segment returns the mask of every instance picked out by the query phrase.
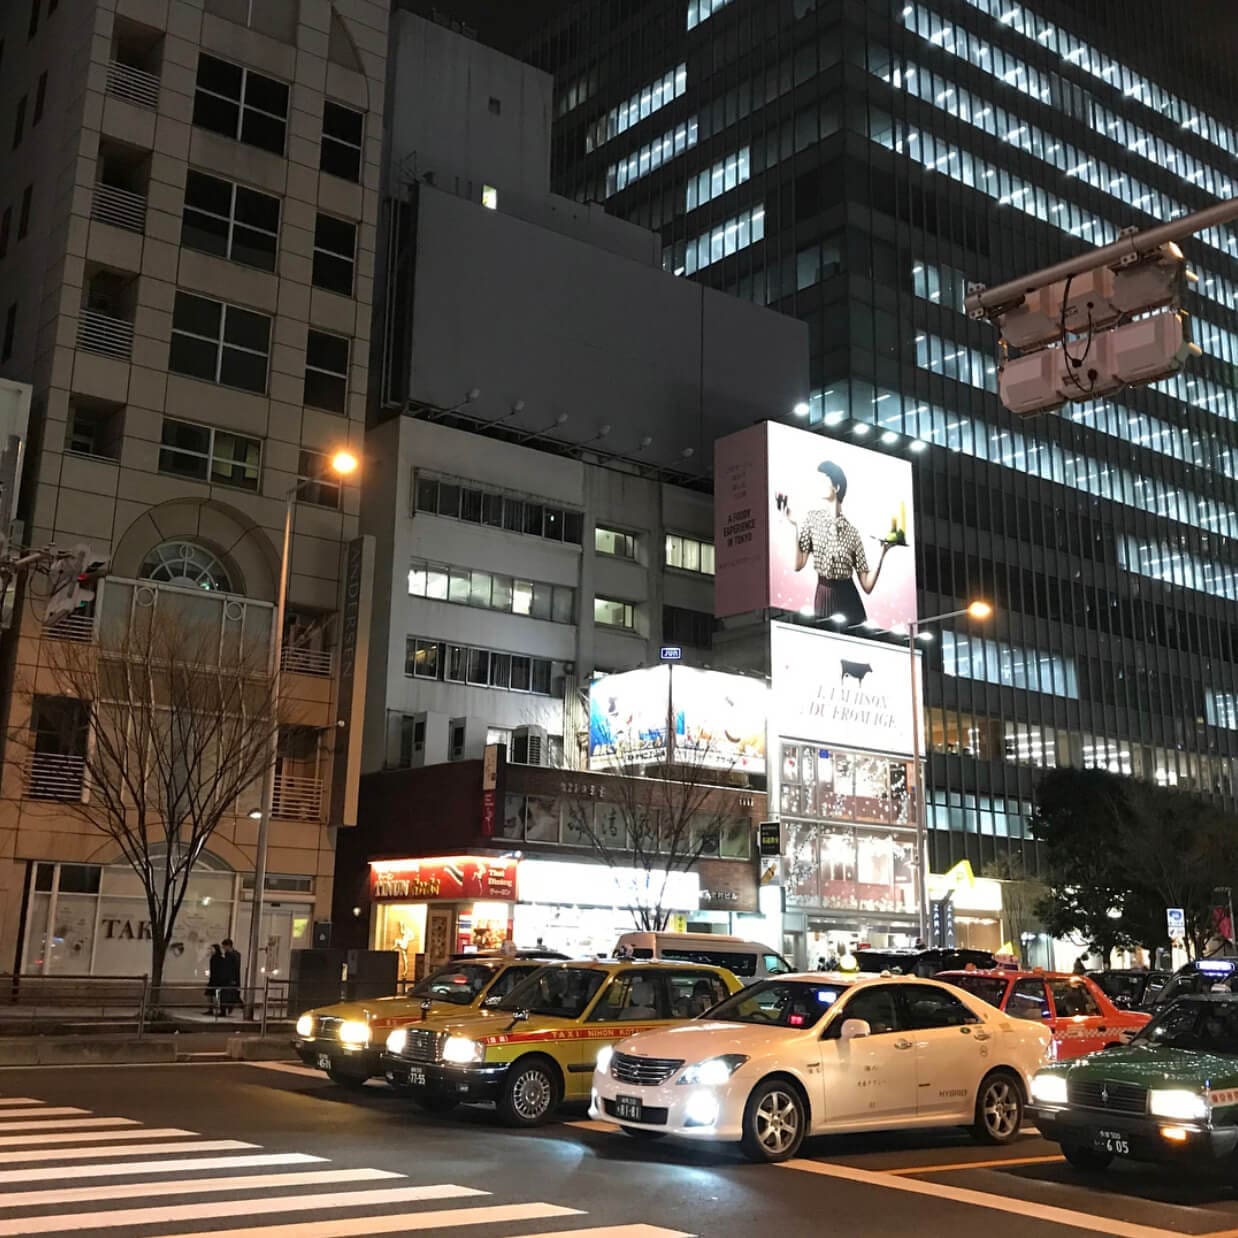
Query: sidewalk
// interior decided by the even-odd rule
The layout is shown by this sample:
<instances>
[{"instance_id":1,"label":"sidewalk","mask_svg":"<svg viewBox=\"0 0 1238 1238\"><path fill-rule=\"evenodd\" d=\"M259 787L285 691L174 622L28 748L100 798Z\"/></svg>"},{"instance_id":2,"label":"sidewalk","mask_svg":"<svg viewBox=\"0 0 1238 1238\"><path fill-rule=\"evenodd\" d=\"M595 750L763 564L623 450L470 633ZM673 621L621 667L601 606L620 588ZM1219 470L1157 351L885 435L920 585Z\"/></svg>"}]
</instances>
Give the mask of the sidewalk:
<instances>
[{"instance_id":1,"label":"sidewalk","mask_svg":"<svg viewBox=\"0 0 1238 1238\"><path fill-rule=\"evenodd\" d=\"M44 1035L0 1036L0 1066L40 1066L137 1063L166 1063L216 1060L225 1061L290 1060L294 1057L288 1032L270 1031L264 1039L254 1031L211 1031L160 1033L148 1032L140 1038L135 1033L111 1030L75 1035Z\"/></svg>"}]
</instances>

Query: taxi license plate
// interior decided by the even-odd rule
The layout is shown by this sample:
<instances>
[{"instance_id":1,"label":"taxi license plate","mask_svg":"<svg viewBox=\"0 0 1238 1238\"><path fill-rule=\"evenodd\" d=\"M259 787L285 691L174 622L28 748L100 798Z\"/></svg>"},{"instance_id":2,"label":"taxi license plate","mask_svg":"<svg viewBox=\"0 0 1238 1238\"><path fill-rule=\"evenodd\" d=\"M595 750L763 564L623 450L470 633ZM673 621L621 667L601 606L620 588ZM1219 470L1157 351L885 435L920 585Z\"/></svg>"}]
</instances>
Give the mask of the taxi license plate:
<instances>
[{"instance_id":1,"label":"taxi license plate","mask_svg":"<svg viewBox=\"0 0 1238 1238\"><path fill-rule=\"evenodd\" d=\"M426 1074L424 1069L419 1067L409 1067L407 1071L407 1081L409 1085L414 1086L422 1087L426 1086Z\"/></svg>"},{"instance_id":2,"label":"taxi license plate","mask_svg":"<svg viewBox=\"0 0 1238 1238\"><path fill-rule=\"evenodd\" d=\"M1130 1144L1127 1136L1121 1132L1106 1130L1097 1130L1093 1139L1093 1145L1096 1150L1118 1155L1130 1155Z\"/></svg>"},{"instance_id":3,"label":"taxi license plate","mask_svg":"<svg viewBox=\"0 0 1238 1238\"><path fill-rule=\"evenodd\" d=\"M616 1116L621 1119L641 1122L643 1113L641 1098L622 1094L616 1096L615 1103Z\"/></svg>"},{"instance_id":4,"label":"taxi license plate","mask_svg":"<svg viewBox=\"0 0 1238 1238\"><path fill-rule=\"evenodd\" d=\"M329 1054L323 1053L317 1054L317 1065L320 1070L329 1071L332 1067L332 1063Z\"/></svg>"}]
</instances>

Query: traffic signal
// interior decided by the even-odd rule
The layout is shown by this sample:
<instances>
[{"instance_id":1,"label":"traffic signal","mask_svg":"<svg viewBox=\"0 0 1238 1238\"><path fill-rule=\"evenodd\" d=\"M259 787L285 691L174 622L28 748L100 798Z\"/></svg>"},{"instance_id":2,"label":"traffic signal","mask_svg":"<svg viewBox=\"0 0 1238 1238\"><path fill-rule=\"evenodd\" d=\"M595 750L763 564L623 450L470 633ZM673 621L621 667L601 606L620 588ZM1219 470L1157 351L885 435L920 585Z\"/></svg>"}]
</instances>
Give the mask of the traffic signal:
<instances>
[{"instance_id":1,"label":"traffic signal","mask_svg":"<svg viewBox=\"0 0 1238 1238\"><path fill-rule=\"evenodd\" d=\"M96 557L89 546L79 545L69 554L56 560L48 570L49 586L44 622L51 623L59 618L72 613L95 598L95 585L107 574L108 560Z\"/></svg>"},{"instance_id":2,"label":"traffic signal","mask_svg":"<svg viewBox=\"0 0 1238 1238\"><path fill-rule=\"evenodd\" d=\"M998 383L1001 402L1014 413L1026 415L1053 410L1070 401L1087 401L1111 395L1124 387L1155 382L1178 371L1189 356L1201 353L1190 337L1190 317L1181 307L1186 285L1196 277L1186 269L1183 253L1172 241L1144 253L1131 253L1112 265L1102 265L1022 294L1015 302L991 311L973 311L973 317L990 316L1000 329L1002 354Z\"/></svg>"}]
</instances>

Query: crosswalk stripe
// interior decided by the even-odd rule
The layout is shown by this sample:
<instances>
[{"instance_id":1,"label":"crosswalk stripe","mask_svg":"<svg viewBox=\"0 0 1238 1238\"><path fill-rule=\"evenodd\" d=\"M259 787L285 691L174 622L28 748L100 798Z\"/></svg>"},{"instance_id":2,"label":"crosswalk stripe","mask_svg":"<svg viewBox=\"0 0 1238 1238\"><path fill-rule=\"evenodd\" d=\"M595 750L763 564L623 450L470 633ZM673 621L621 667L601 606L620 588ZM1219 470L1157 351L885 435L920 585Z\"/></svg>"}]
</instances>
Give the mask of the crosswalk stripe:
<instances>
[{"instance_id":1,"label":"crosswalk stripe","mask_svg":"<svg viewBox=\"0 0 1238 1238\"><path fill-rule=\"evenodd\" d=\"M582 1229L560 1230L540 1234L522 1235L521 1238L696 1238L692 1234L651 1225L638 1223L629 1225L590 1227Z\"/></svg>"},{"instance_id":2,"label":"crosswalk stripe","mask_svg":"<svg viewBox=\"0 0 1238 1238\"><path fill-rule=\"evenodd\" d=\"M0 1135L13 1131L51 1131L71 1129L112 1127L141 1125L136 1119L120 1117L88 1117L75 1119L31 1120L5 1121L0 1127Z\"/></svg>"},{"instance_id":3,"label":"crosswalk stripe","mask_svg":"<svg viewBox=\"0 0 1238 1238\"><path fill-rule=\"evenodd\" d=\"M113 1135L122 1140L163 1139L179 1136L194 1136L197 1132L175 1128L149 1128L112 1131L75 1131L17 1135L0 1135L0 1147L42 1146L61 1143L100 1143L99 1154L109 1153L113 1145L102 1141Z\"/></svg>"},{"instance_id":4,"label":"crosswalk stripe","mask_svg":"<svg viewBox=\"0 0 1238 1238\"><path fill-rule=\"evenodd\" d=\"M273 1189L294 1186L316 1186L398 1179L406 1176L398 1172L379 1169L362 1168L321 1170L268 1174L252 1174L227 1177L183 1179L169 1182L135 1182L19 1192L0 1195L0 1209L59 1205L86 1201L128 1198L138 1195L153 1198L164 1196Z\"/></svg>"},{"instance_id":5,"label":"crosswalk stripe","mask_svg":"<svg viewBox=\"0 0 1238 1238\"><path fill-rule=\"evenodd\" d=\"M244 1064L257 1069L298 1075L323 1080L327 1079L325 1072L315 1068L290 1062L268 1061L253 1061Z\"/></svg>"},{"instance_id":6,"label":"crosswalk stripe","mask_svg":"<svg viewBox=\"0 0 1238 1238\"><path fill-rule=\"evenodd\" d=\"M11 1119L28 1118L36 1116L43 1118L65 1117L71 1115L88 1115L91 1111L73 1107L44 1107L36 1109L10 1110L0 1112L0 1129L17 1129Z\"/></svg>"},{"instance_id":7,"label":"crosswalk stripe","mask_svg":"<svg viewBox=\"0 0 1238 1238\"><path fill-rule=\"evenodd\" d=\"M580 1129L611 1133L617 1133L616 1125L592 1119L583 1119L564 1122L563 1125Z\"/></svg>"},{"instance_id":8,"label":"crosswalk stripe","mask_svg":"<svg viewBox=\"0 0 1238 1238\"><path fill-rule=\"evenodd\" d=\"M71 1174L73 1180L148 1174L164 1174L222 1169L243 1169L326 1163L327 1158L303 1153L277 1153L269 1154L136 1161L127 1163L107 1163L99 1165L51 1166L30 1169L0 1170L0 1187L21 1183L56 1180ZM133 1150L133 1154L146 1154L153 1150L148 1145ZM167 1149L182 1150L186 1145L168 1144ZM62 1159L68 1152L62 1152L54 1159ZM0 1195L0 1205L6 1202Z\"/></svg>"},{"instance_id":9,"label":"crosswalk stripe","mask_svg":"<svg viewBox=\"0 0 1238 1238\"><path fill-rule=\"evenodd\" d=\"M81 1213L76 1212L29 1217L0 1219L0 1234L8 1238L18 1235L54 1233L58 1231L117 1228L131 1229L147 1225L207 1220L244 1214L251 1215L347 1208L364 1208L430 1200L485 1196L487 1192L451 1185L434 1185L314 1194L294 1197L208 1202ZM395 1218L407 1227L422 1214L405 1214ZM470 1209L452 1210L451 1215L467 1216ZM559 1216L558 1211L530 1214L534 1216ZM292 1226L298 1233L302 1227Z\"/></svg>"},{"instance_id":10,"label":"crosswalk stripe","mask_svg":"<svg viewBox=\"0 0 1238 1238\"><path fill-rule=\"evenodd\" d=\"M540 1203L527 1204L483 1206L366 1217L209 1231L209 1238L368 1238L373 1235L487 1224L509 1223L585 1215L581 1210ZM185 1235L166 1234L157 1238L189 1238Z\"/></svg>"},{"instance_id":11,"label":"crosswalk stripe","mask_svg":"<svg viewBox=\"0 0 1238 1238\"><path fill-rule=\"evenodd\" d=\"M39 1106L44 1104L44 1102L35 1098L19 1097L0 1097L0 1107L17 1106Z\"/></svg>"},{"instance_id":12,"label":"crosswalk stripe","mask_svg":"<svg viewBox=\"0 0 1238 1238\"><path fill-rule=\"evenodd\" d=\"M0 1151L0 1164L27 1163L46 1161L77 1160L102 1157L117 1158L169 1153L238 1151L258 1147L252 1143L228 1139L125 1145L109 1145L81 1148L45 1148L49 1140L38 1137L29 1137L28 1142L39 1146L17 1151ZM190 1135L192 1132L163 1129L149 1132L139 1131L126 1133L126 1138L139 1139L177 1135ZM79 1172L76 1166L72 1172Z\"/></svg>"}]
</instances>

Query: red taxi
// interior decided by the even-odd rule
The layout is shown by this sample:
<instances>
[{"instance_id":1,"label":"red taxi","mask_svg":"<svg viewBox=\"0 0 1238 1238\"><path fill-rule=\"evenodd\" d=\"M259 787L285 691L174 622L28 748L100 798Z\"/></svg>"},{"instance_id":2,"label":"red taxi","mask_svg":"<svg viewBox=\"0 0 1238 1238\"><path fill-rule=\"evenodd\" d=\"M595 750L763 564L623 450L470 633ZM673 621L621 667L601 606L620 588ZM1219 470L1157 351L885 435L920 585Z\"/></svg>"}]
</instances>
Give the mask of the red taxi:
<instances>
[{"instance_id":1,"label":"red taxi","mask_svg":"<svg viewBox=\"0 0 1238 1238\"><path fill-rule=\"evenodd\" d=\"M935 978L963 989L1014 1017L1044 1023L1053 1033L1051 1056L1059 1060L1070 1060L1124 1042L1150 1019L1149 1013L1118 1009L1091 977L1061 972L970 969L938 973Z\"/></svg>"}]
</instances>

